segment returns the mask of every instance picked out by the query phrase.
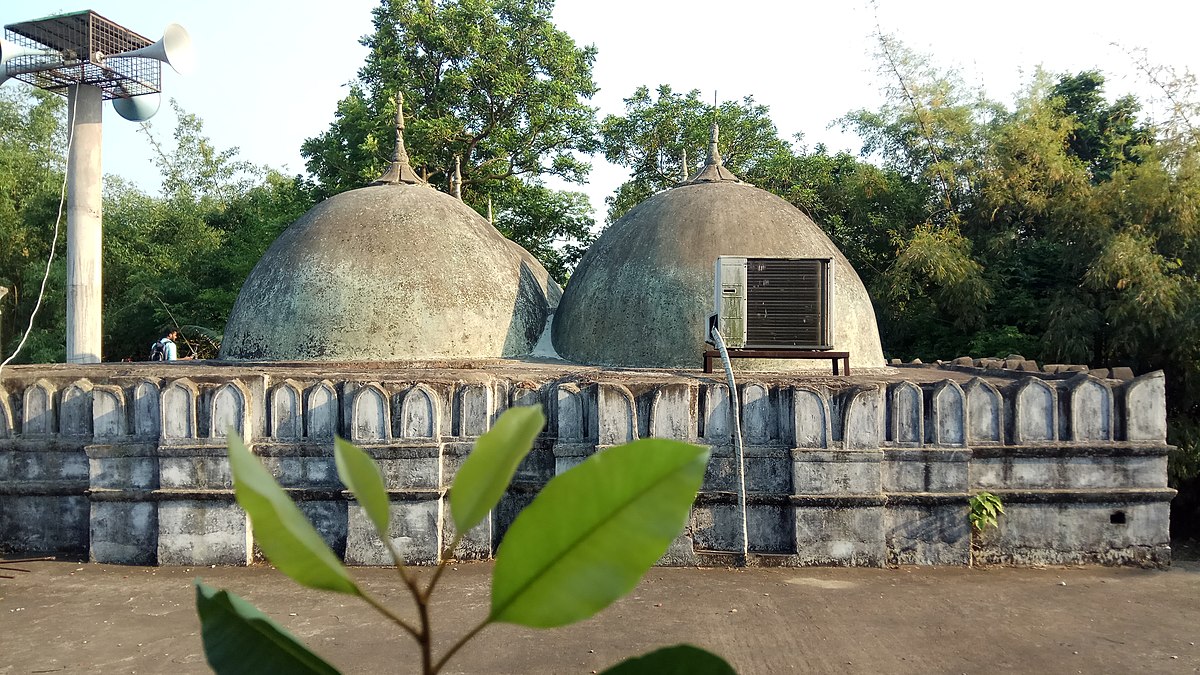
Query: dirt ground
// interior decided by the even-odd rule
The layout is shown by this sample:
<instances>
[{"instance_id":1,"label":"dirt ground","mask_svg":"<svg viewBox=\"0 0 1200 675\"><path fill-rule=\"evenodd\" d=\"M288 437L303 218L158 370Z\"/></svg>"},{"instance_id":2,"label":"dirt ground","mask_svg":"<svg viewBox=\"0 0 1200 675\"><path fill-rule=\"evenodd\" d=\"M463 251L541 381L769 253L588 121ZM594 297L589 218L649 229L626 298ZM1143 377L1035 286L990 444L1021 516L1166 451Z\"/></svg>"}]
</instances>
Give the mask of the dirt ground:
<instances>
[{"instance_id":1,"label":"dirt ground","mask_svg":"<svg viewBox=\"0 0 1200 675\"><path fill-rule=\"evenodd\" d=\"M686 641L720 653L742 673L1200 673L1200 561L1180 561L1167 571L1104 568L694 569L653 568L635 591L587 622L545 631L505 625L489 626L451 662L447 672L538 673L593 673L631 655ZM39 562L23 565L31 572L0 580L0 673L206 673L191 582L198 577L246 597L347 673L415 672L415 645L366 605L349 597L300 588L271 568L145 568L63 562ZM490 563L465 563L449 569L435 598L433 612L439 652L486 614ZM410 606L394 569L355 569L354 574L367 589L396 609Z\"/></svg>"}]
</instances>

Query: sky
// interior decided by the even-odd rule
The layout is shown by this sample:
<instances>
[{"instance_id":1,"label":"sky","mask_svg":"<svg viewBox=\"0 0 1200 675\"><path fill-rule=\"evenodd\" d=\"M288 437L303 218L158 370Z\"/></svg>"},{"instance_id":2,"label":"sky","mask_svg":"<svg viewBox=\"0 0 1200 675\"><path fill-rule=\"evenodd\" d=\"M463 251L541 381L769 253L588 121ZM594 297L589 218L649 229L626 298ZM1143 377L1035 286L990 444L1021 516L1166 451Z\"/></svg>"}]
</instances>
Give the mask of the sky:
<instances>
[{"instance_id":1,"label":"sky","mask_svg":"<svg viewBox=\"0 0 1200 675\"><path fill-rule=\"evenodd\" d=\"M1109 97L1132 93L1147 101L1159 93L1141 77L1127 50L1144 47L1150 62L1200 73L1200 50L1194 46L1200 7L1178 0L1111 1L1107 0L1010 0L1004 3L951 0L879 0L874 7L863 1L753 0L718 2L667 0L557 0L553 21L579 44L598 47L593 76L601 91L591 100L601 115L624 113L623 100L639 85L669 84L677 91L702 90L705 99L738 100L748 95L768 107L783 138L802 133L804 145L826 144L832 150L859 151L858 139L830 124L851 110L880 106L884 83L874 71L875 31L893 33L914 50L931 54L939 65L958 68L968 83L983 87L992 98L1008 102L1039 66L1057 74L1097 68L1107 74ZM129 0L93 0L89 6L63 5L61 0L24 0L0 5L0 23L7 24L88 8L154 41L169 22L184 25L194 42L196 68L187 78L163 67L164 107L152 121L152 133L168 142L175 123L166 100L169 96L205 122L205 132L219 149L238 147L242 159L293 174L305 172L300 144L325 130L367 54L359 38L372 32L371 11L380 0L150 2ZM151 193L160 187L149 141L138 125L121 119L106 104L103 155L105 173L120 175ZM588 193L601 221L606 198L628 175L597 156L589 185L574 187Z\"/></svg>"}]
</instances>

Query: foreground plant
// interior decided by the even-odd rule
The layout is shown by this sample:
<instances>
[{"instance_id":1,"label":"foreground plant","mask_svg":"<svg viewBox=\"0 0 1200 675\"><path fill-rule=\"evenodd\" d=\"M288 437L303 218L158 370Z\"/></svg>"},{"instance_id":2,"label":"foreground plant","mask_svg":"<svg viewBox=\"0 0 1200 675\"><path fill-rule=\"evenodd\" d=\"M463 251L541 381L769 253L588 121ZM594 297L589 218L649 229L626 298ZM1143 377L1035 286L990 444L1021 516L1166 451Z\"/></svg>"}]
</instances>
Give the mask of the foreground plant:
<instances>
[{"instance_id":1,"label":"foreground plant","mask_svg":"<svg viewBox=\"0 0 1200 675\"><path fill-rule=\"evenodd\" d=\"M1003 514L1004 510L1001 499L992 493L985 491L981 491L972 496L969 501L969 517L972 528L981 536L988 526L998 528L998 515Z\"/></svg>"},{"instance_id":2,"label":"foreground plant","mask_svg":"<svg viewBox=\"0 0 1200 675\"><path fill-rule=\"evenodd\" d=\"M561 626L586 619L629 592L683 529L705 471L708 449L671 440L646 439L605 450L551 480L512 523L496 553L489 614L438 657L434 656L429 611L431 597L462 536L480 523L497 504L546 421L539 408L523 407L507 410L477 443L457 474L449 497L456 534L426 581L407 568L390 535L390 504L380 469L364 451L339 438L334 446L338 475L372 521L417 609L417 622L404 619L364 591L296 505L236 435L230 434L229 455L237 500L250 516L254 539L274 566L301 585L360 597L409 635L419 646L423 675L437 674L468 641L491 623L500 622L542 628ZM337 673L334 668L248 602L227 591L213 589L196 580L197 600L207 661L217 673ZM623 662L606 672L619 674L675 672L726 674L734 671L722 658L689 645L678 645Z\"/></svg>"}]
</instances>

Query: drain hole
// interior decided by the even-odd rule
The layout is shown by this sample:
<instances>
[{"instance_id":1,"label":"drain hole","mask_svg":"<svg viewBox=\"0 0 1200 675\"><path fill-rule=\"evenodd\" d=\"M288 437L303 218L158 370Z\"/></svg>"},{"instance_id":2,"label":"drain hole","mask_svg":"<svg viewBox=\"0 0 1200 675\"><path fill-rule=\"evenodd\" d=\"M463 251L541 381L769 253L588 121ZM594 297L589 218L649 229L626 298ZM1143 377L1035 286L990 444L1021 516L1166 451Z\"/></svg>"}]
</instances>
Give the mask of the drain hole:
<instances>
[{"instance_id":1,"label":"drain hole","mask_svg":"<svg viewBox=\"0 0 1200 675\"><path fill-rule=\"evenodd\" d=\"M1124 511L1113 511L1110 516L1110 524L1126 524L1126 515Z\"/></svg>"}]
</instances>

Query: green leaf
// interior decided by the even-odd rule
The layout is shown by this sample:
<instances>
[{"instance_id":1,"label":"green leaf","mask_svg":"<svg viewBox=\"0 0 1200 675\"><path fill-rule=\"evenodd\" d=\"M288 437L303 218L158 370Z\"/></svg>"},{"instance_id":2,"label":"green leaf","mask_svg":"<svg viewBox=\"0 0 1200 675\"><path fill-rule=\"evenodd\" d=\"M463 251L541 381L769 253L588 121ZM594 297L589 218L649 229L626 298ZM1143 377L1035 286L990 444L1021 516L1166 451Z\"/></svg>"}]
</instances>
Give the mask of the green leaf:
<instances>
[{"instance_id":1,"label":"green leaf","mask_svg":"<svg viewBox=\"0 0 1200 675\"><path fill-rule=\"evenodd\" d=\"M339 477L352 493L372 521L380 537L386 541L389 537L389 521L390 517L389 500L382 475L377 465L366 452L338 436L335 441L335 461Z\"/></svg>"},{"instance_id":2,"label":"green leaf","mask_svg":"<svg viewBox=\"0 0 1200 675\"><path fill-rule=\"evenodd\" d=\"M472 451L457 473L450 496L450 502L456 531L462 535L479 523L498 502L511 480L519 464L531 450L533 442L544 426L546 419L538 407L513 407L501 415L492 429L480 437Z\"/></svg>"},{"instance_id":3,"label":"green leaf","mask_svg":"<svg viewBox=\"0 0 1200 675\"><path fill-rule=\"evenodd\" d=\"M709 457L709 449L664 439L646 439L598 452L577 466L551 480L512 523L497 553L493 576L490 619L533 627L554 627L585 619L631 590L685 526Z\"/></svg>"},{"instance_id":4,"label":"green leaf","mask_svg":"<svg viewBox=\"0 0 1200 675\"><path fill-rule=\"evenodd\" d=\"M254 538L272 564L299 584L309 587L356 595L361 593L347 570L305 516L272 477L259 460L254 457L237 434L231 432L228 441L228 451L237 501L250 516Z\"/></svg>"},{"instance_id":5,"label":"green leaf","mask_svg":"<svg viewBox=\"0 0 1200 675\"><path fill-rule=\"evenodd\" d=\"M336 674L336 669L311 651L300 641L247 601L230 592L209 587L197 579L195 583L197 611L201 621L201 632L206 658L211 668L219 675L256 675L260 673L303 673Z\"/></svg>"},{"instance_id":6,"label":"green leaf","mask_svg":"<svg viewBox=\"0 0 1200 675\"><path fill-rule=\"evenodd\" d=\"M689 645L678 645L659 649L639 657L632 657L604 671L603 675L734 675L736 671L721 657L705 650Z\"/></svg>"}]
</instances>

